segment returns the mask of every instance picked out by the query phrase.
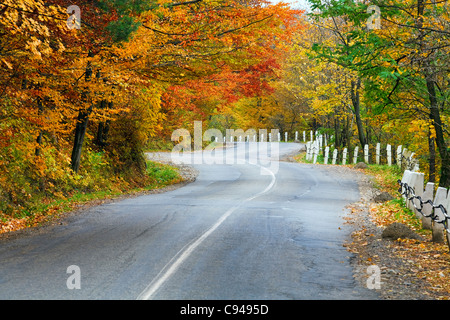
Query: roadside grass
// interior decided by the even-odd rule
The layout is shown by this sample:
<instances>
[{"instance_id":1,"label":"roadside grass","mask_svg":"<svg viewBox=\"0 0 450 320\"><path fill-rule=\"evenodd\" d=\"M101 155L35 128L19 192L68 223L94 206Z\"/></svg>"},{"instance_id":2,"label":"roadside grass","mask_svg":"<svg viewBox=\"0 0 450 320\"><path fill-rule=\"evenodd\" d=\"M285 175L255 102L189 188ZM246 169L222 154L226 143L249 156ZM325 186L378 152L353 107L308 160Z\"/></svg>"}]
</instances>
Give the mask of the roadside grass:
<instances>
[{"instance_id":1,"label":"roadside grass","mask_svg":"<svg viewBox=\"0 0 450 320\"><path fill-rule=\"evenodd\" d=\"M64 213L69 212L83 205L92 205L99 204L106 200L115 198L126 195L132 195L151 190L160 189L170 185L182 182L183 180L177 168L172 166L151 161L147 161L146 177L140 179L139 186L134 183L130 183L122 178L117 178L106 188L94 191L87 191L73 190L68 196L62 197L56 197L48 196L37 201L30 208L24 209L19 208L13 216L4 214L0 211L0 234L15 231L26 228L38 226L50 221L57 219Z\"/></svg>"},{"instance_id":2,"label":"roadside grass","mask_svg":"<svg viewBox=\"0 0 450 320\"><path fill-rule=\"evenodd\" d=\"M392 166L371 164L364 170L366 174L370 176L374 187L378 189L382 192L386 192L393 196L393 199L389 201L375 204L372 204L370 211L374 213L374 218L379 226L383 226L384 227L394 222L397 222L405 224L419 233L423 235L429 234L429 230L422 229L421 224L421 220L417 218L414 212L406 207L406 204L399 191L399 184L396 182L402 178L402 172L400 168L396 166Z\"/></svg>"},{"instance_id":3,"label":"roadside grass","mask_svg":"<svg viewBox=\"0 0 450 320\"><path fill-rule=\"evenodd\" d=\"M431 299L444 300L450 300L450 261L449 246L445 243L437 243L432 241L432 231L423 229L421 221L412 210L408 209L405 205L405 201L400 194L398 180L402 178L403 172L396 166L392 166L371 164L365 169L356 169L353 164L348 164L344 166L352 169L360 171L370 177L373 186L381 192L387 192L394 197L392 200L380 203L370 203L369 208L369 213L372 220L377 226L383 228L394 222L400 222L408 226L422 236L424 240L402 239L398 239L390 245L396 255L411 266L411 272L415 273L416 277L425 281L429 286L429 290L433 292ZM306 153L302 153L293 158L298 162L305 163L312 163L312 161L306 161ZM358 245L367 245L367 241L363 240L358 243ZM356 231L356 235L362 232ZM429 294L425 290L424 294Z\"/></svg>"},{"instance_id":4,"label":"roadside grass","mask_svg":"<svg viewBox=\"0 0 450 320\"><path fill-rule=\"evenodd\" d=\"M143 188L146 190L150 190L160 188L176 183L182 182L182 179L179 173L177 168L167 164L163 164L151 161L147 161L147 174L151 181L152 182Z\"/></svg>"}]
</instances>

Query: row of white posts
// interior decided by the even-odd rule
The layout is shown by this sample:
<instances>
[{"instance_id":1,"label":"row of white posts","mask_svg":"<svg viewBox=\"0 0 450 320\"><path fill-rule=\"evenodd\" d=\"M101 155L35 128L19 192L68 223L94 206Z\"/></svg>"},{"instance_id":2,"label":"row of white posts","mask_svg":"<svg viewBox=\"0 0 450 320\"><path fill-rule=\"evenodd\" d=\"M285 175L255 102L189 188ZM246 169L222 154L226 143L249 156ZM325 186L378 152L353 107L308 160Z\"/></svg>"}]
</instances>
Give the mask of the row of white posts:
<instances>
[{"instance_id":1,"label":"row of white posts","mask_svg":"<svg viewBox=\"0 0 450 320\"><path fill-rule=\"evenodd\" d=\"M419 195L420 199L416 197L408 201L403 194L407 207L415 212L416 216L422 221L422 229L432 229L432 239L436 242L444 242L446 238L448 245L450 236L443 223L438 223L435 221L442 221L447 219L441 209L435 207L441 205L445 208L447 213L450 214L450 189L439 187L435 190L435 183L429 182L424 186L424 174L419 172L414 172L410 170L405 170L401 182L407 185L413 189L413 194L408 196L411 198ZM434 219L426 216L431 216L433 212L436 218ZM402 195L405 191L405 189L402 185ZM421 208L422 213L415 208ZM426 202L431 199L432 204Z\"/></svg>"},{"instance_id":2,"label":"row of white posts","mask_svg":"<svg viewBox=\"0 0 450 320\"><path fill-rule=\"evenodd\" d=\"M332 164L338 164L338 150L334 149L332 154L330 154L330 148L327 142L327 135L320 134L316 131L314 140L314 132L311 130L309 134L310 141L306 141L306 131L303 131L303 141L306 142L306 159L315 163L317 162L317 157L324 147L324 164L329 164L330 159ZM396 164L401 167L401 165L406 163L406 168L414 171L418 171L418 164L414 158L414 153L398 145L395 156L392 151L392 146L388 144L386 147L386 164L390 166L393 164L393 156L396 157ZM241 135L237 136L236 139L239 143L245 141L249 142L251 138L255 141L266 141L270 142L281 141L281 133L278 131L276 141L270 132L265 136L263 132L259 136L255 134L252 137L248 135L246 137ZM341 160L343 165L352 162L356 164L358 160L359 147L357 145L353 151L353 160L347 148L342 149L342 156ZM382 152L380 143L377 143L375 153L375 164L381 164ZM369 145L365 144L363 151L364 162L369 163L370 156L369 153ZM288 140L288 132L284 132L284 139L286 143ZM295 133L295 141L298 141L298 130ZM230 142L234 142L234 135L230 135ZM226 142L226 136L223 137L223 142ZM334 137L331 135L330 140ZM215 141L217 142L217 137Z\"/></svg>"},{"instance_id":3,"label":"row of white posts","mask_svg":"<svg viewBox=\"0 0 450 320\"><path fill-rule=\"evenodd\" d=\"M397 147L396 155L396 164L401 167L403 161L406 165L406 167L414 171L418 171L418 164L414 158L414 153L401 146L401 145ZM317 158L323 147L322 144L322 139L319 135L319 139L312 141L308 141L306 144L306 160L317 163ZM356 146L353 152L353 156L352 160L347 148L342 149L342 164L344 165L351 161L355 164L358 162L359 147ZM332 155L330 153L330 147L326 146L324 150L324 164L329 164L329 160L331 159L331 164L338 164L338 149L334 149ZM386 147L386 164L390 166L393 164L393 159L392 146L388 144ZM381 164L381 159L382 155L381 144L377 142L376 146L375 157L375 164ZM366 144L363 150L364 162L369 164L370 157L368 144Z\"/></svg>"},{"instance_id":4,"label":"row of white posts","mask_svg":"<svg viewBox=\"0 0 450 320\"><path fill-rule=\"evenodd\" d=\"M279 131L276 138L276 140L273 140L272 134L268 132L267 136L264 136L264 134L260 134L259 137L259 141L265 141L264 139L267 138L268 142L277 142L275 141L281 142L281 134ZM258 141L258 136L255 134L252 136L247 135L246 138L241 136L237 136L237 142L250 141L251 138L253 142L254 142ZM288 132L284 132L284 141L287 142L289 137ZM295 141L300 141L298 140L299 136L299 132L297 130L295 133ZM306 131L303 131L303 142L306 142ZM310 141L313 141L313 131L310 131ZM234 142L234 135L230 136L230 142ZM227 142L226 139L226 134L223 138L223 142ZM316 136L318 136L318 134L316 131ZM218 142L216 137L215 141Z\"/></svg>"},{"instance_id":5,"label":"row of white posts","mask_svg":"<svg viewBox=\"0 0 450 320\"><path fill-rule=\"evenodd\" d=\"M235 136L236 138L236 142L251 142L249 141L257 142L258 140L258 135L255 134L251 136L249 135L245 136L247 137L241 135L237 136L233 135L230 135L230 141L228 142L235 142ZM268 142L281 142L281 135L278 131L277 138L277 140L273 140L272 135L272 133L268 133L266 137L262 132L259 136L259 141L265 141L265 138L268 138ZM289 133L285 132L284 137L285 142L289 141L288 140L288 134ZM227 142L226 138L226 134L223 138L223 143ZM215 142L218 142L218 138L216 136L215 138ZM298 131L297 133L296 131L296 137L297 135Z\"/></svg>"},{"instance_id":6,"label":"row of white posts","mask_svg":"<svg viewBox=\"0 0 450 320\"><path fill-rule=\"evenodd\" d=\"M331 159L331 164L338 164L338 155L339 151L335 148L330 155L330 148L327 144L327 135L320 134L316 131L314 140L314 132L311 130L309 134L310 141L306 141L306 131L303 131L303 141L306 142L306 159L316 164L318 156L324 147L324 164L329 164ZM396 157L396 164L401 167L401 165L406 163L406 168L414 171L418 171L418 164L414 158L414 153L398 145L395 156L392 151L392 146L388 144L386 147L386 164L390 166L393 164L393 156ZM249 141L252 137L252 141L263 141L268 140L268 142L281 141L281 134L279 131L275 140L271 133L267 133L266 137L263 132L259 136L255 134L252 136L247 135L247 137L240 135L235 138L238 142ZM353 159L351 159L351 155L347 148L342 149L342 155L341 162L344 165L352 161L355 165L358 160L359 147L357 145L353 151ZM382 152L380 143L376 143L375 162L377 164L381 164ZM370 156L369 153L369 145L365 144L363 151L364 162L369 163ZM284 140L288 142L288 132L284 132ZM295 131L295 141L298 141L298 131ZM234 135L230 135L230 142L234 142ZM226 142L226 136L224 136L222 141ZM331 135L330 140L334 137ZM217 142L217 137L215 141Z\"/></svg>"}]
</instances>

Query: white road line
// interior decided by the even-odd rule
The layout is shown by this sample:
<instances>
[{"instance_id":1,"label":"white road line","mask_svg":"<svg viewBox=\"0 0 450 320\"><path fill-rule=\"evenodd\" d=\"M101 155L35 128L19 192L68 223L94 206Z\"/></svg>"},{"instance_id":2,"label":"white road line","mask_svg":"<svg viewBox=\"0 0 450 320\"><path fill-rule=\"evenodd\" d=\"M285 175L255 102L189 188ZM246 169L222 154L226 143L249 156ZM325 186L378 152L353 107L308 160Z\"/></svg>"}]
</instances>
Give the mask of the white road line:
<instances>
[{"instance_id":1,"label":"white road line","mask_svg":"<svg viewBox=\"0 0 450 320\"><path fill-rule=\"evenodd\" d=\"M214 225L193 242L184 246L165 266L146 288L141 292L137 298L137 300L150 300L157 291L177 270L180 266L202 242L220 226L230 215L244 203L252 200L268 192L275 185L276 179L275 174L267 168L257 165L259 167L268 172L272 176L271 182L264 190L255 195L244 200L240 205L232 207L221 216Z\"/></svg>"}]
</instances>

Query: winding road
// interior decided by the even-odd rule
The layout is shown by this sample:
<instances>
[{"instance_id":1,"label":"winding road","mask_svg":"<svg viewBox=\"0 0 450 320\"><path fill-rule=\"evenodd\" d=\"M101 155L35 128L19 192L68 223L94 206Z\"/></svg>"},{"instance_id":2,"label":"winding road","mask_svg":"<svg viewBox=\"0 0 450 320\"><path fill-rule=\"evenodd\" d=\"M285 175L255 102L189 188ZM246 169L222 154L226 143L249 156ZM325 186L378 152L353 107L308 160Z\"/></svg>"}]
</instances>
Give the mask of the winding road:
<instances>
[{"instance_id":1,"label":"winding road","mask_svg":"<svg viewBox=\"0 0 450 320\"><path fill-rule=\"evenodd\" d=\"M223 150L223 154L235 150L229 159L209 156L197 152L197 160L187 159L200 172L196 181L181 188L163 193L146 195L97 206L67 219L62 224L44 227L0 240L0 299L94 299L217 300L231 300L378 299L377 293L357 284L352 275L351 254L342 246L351 231L344 223L345 206L360 199L357 183L318 166L281 161L277 159L299 150L302 145L294 143L281 143L266 149L255 143L242 143Z\"/></svg>"}]
</instances>

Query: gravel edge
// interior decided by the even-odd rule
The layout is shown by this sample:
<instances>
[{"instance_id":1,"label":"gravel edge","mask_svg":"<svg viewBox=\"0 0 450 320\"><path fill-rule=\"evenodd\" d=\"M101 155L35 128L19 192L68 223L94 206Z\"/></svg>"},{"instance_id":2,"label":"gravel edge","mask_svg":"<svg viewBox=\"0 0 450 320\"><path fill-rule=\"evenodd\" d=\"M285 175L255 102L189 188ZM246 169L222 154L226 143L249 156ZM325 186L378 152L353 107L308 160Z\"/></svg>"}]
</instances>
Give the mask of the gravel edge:
<instances>
[{"instance_id":1,"label":"gravel edge","mask_svg":"<svg viewBox=\"0 0 450 320\"><path fill-rule=\"evenodd\" d=\"M354 278L362 286L367 286L368 280L370 276L368 272L368 267L374 265L379 268L381 278L379 289L373 289L380 295L380 299L385 300L436 300L439 294L433 291L428 283L423 279L417 277L415 273L411 270L412 264L407 260L401 259L396 253L396 249L392 241L381 237L382 232L384 229L375 225L371 219L370 210L370 205L375 203L373 199L381 192L374 185L371 176L365 173L363 169L356 169L348 167L324 165L327 170L332 170L347 177L352 176L358 183L361 200L351 204L347 207L345 219L346 224L350 225L352 232L350 237L344 245L354 255L351 259L351 264L354 270Z\"/></svg>"}]
</instances>

